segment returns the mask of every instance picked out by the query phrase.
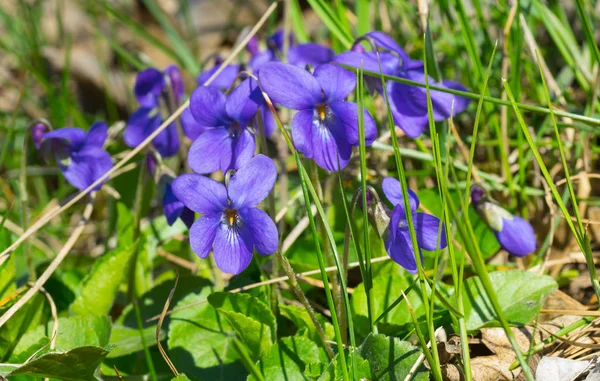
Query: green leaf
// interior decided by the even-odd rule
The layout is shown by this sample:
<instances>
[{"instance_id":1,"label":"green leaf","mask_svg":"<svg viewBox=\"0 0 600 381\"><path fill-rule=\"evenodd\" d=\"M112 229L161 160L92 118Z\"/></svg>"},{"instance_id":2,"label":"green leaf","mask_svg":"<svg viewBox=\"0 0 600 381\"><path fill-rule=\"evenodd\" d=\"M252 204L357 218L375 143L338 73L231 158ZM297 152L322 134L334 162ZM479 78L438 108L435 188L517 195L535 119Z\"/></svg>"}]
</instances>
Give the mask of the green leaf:
<instances>
[{"instance_id":1,"label":"green leaf","mask_svg":"<svg viewBox=\"0 0 600 381\"><path fill-rule=\"evenodd\" d=\"M55 341L55 349L61 351L67 351L78 347L87 346L92 346L105 347L109 342L109 338L111 334L111 319L107 316L89 315L85 316L63 317L58 319L58 328ZM39 325L22 336L14 350L14 356L10 358L10 362L16 362L25 361L34 352L51 340L54 321L50 320L47 324ZM39 341L42 338L46 338L46 340Z\"/></svg>"},{"instance_id":2,"label":"green leaf","mask_svg":"<svg viewBox=\"0 0 600 381\"><path fill-rule=\"evenodd\" d=\"M23 375L36 376L57 379L65 381L83 381L98 380L94 375L95 371L109 352L109 351L101 347L87 346L73 349L66 352L57 352L49 353L27 363L22 365L0 364L0 376L6 377L10 376Z\"/></svg>"},{"instance_id":3,"label":"green leaf","mask_svg":"<svg viewBox=\"0 0 600 381\"><path fill-rule=\"evenodd\" d=\"M347 49L349 49L353 41L352 33L338 17L328 3L322 0L308 0L308 2L312 8L319 17L331 32L342 44Z\"/></svg>"},{"instance_id":4,"label":"green leaf","mask_svg":"<svg viewBox=\"0 0 600 381\"><path fill-rule=\"evenodd\" d=\"M236 293L218 292L210 295L208 298L209 303L225 316L242 341L246 344L250 352L250 356L256 361L268 353L276 337L276 319L267 305L257 298L248 294Z\"/></svg>"},{"instance_id":5,"label":"green leaf","mask_svg":"<svg viewBox=\"0 0 600 381\"><path fill-rule=\"evenodd\" d=\"M407 342L400 339L379 334L376 335L370 334L357 350L360 356L368 361L371 367L372 381L381 381L404 380L409 373L419 357L421 353L420 349ZM415 381L424 380L429 380L429 373L422 363L414 373L410 379Z\"/></svg>"},{"instance_id":6,"label":"green leaf","mask_svg":"<svg viewBox=\"0 0 600 381\"><path fill-rule=\"evenodd\" d=\"M172 314L169 326L168 341L168 352L177 369L194 378L212 380L224 380L243 379L247 373L239 363L234 363L238 358L232 342L235 337L235 333L227 321L217 311L213 306L206 302L206 298L211 292L210 287L206 287L198 294L192 293L183 298L174 308L178 308L195 303L202 303L179 311Z\"/></svg>"},{"instance_id":7,"label":"green leaf","mask_svg":"<svg viewBox=\"0 0 600 381\"><path fill-rule=\"evenodd\" d=\"M489 274L493 287L497 294L500 305L508 322L517 325L522 325L530 322L539 312L546 297L558 287L554 279L548 276L517 270L493 272ZM464 282L463 295L467 329L476 330L484 327L499 326L499 322L488 298L478 277L471 277Z\"/></svg>"},{"instance_id":8,"label":"green leaf","mask_svg":"<svg viewBox=\"0 0 600 381\"><path fill-rule=\"evenodd\" d=\"M327 361L327 358L323 350L320 350L316 343L305 337L301 336L293 336L291 337L284 337L272 346L268 354L260 360L257 364L265 380L274 381L297 381L310 380L304 374L306 364ZM254 381L257 379L251 375L247 377L247 381Z\"/></svg>"},{"instance_id":9,"label":"green leaf","mask_svg":"<svg viewBox=\"0 0 600 381\"><path fill-rule=\"evenodd\" d=\"M15 259L16 255L13 254L8 257L8 258L0 267L0 300L16 290L16 264ZM4 230L0 230L0 241L1 247L8 247L10 243L10 234Z\"/></svg>"},{"instance_id":10,"label":"green leaf","mask_svg":"<svg viewBox=\"0 0 600 381\"><path fill-rule=\"evenodd\" d=\"M305 374L313 378L318 378L318 381L336 381L343 378L343 373L341 367L341 362L338 361L337 355L328 366L325 362L315 363L308 364ZM350 378L356 380L371 380L371 371L369 362L363 358L355 351L348 355L348 349L345 349L348 364L352 364L352 360L356 364L357 376L353 376L353 370L352 365L349 365L349 370Z\"/></svg>"},{"instance_id":11,"label":"green leaf","mask_svg":"<svg viewBox=\"0 0 600 381\"><path fill-rule=\"evenodd\" d=\"M372 293L375 297L373 304L373 315L377 318L410 286L411 280L404 275L396 274L383 274L373 279L373 289ZM406 302L402 301L382 318L377 325L381 332L392 334L406 328L412 328L413 323L408 310L408 306ZM352 296L351 304L355 314L356 324L356 328L362 335L366 336L370 330L368 321L367 304L364 283L361 283L356 287ZM417 316L421 316L424 312L424 308L421 296L418 292L413 290L407 296Z\"/></svg>"},{"instance_id":12,"label":"green leaf","mask_svg":"<svg viewBox=\"0 0 600 381\"><path fill-rule=\"evenodd\" d=\"M139 329L127 327L122 325L116 325L112 328L110 340L110 345L114 347L106 358L115 358L139 352L143 350L144 346L142 342ZM143 329L143 333L145 342L148 347L156 345L156 330L157 326L154 325ZM166 339L166 332L162 329L159 337L161 341Z\"/></svg>"},{"instance_id":13,"label":"green leaf","mask_svg":"<svg viewBox=\"0 0 600 381\"><path fill-rule=\"evenodd\" d=\"M120 284L126 279L128 275L131 257L134 253L137 245L134 243L126 247L119 247L98 259L91 270L90 274L84 280L79 292L71 306L71 312L76 315L104 315L109 313L119 289Z\"/></svg>"},{"instance_id":14,"label":"green leaf","mask_svg":"<svg viewBox=\"0 0 600 381\"><path fill-rule=\"evenodd\" d=\"M179 374L179 375L171 379L171 381L190 381L190 379L184 374Z\"/></svg>"},{"instance_id":15,"label":"green leaf","mask_svg":"<svg viewBox=\"0 0 600 381\"><path fill-rule=\"evenodd\" d=\"M317 343L321 343L321 340L313 323L307 311L303 308L293 305L280 305L279 307L281 315L287 318L293 322L299 330L306 329L309 338ZM332 325L321 315L317 313L317 319L323 328L326 338L333 341L334 339L334 330Z\"/></svg>"},{"instance_id":16,"label":"green leaf","mask_svg":"<svg viewBox=\"0 0 600 381\"><path fill-rule=\"evenodd\" d=\"M38 293L27 303L12 316L0 329L0 360L5 361L9 359L18 343L20 337L32 327L36 326L40 323L44 310L43 306L45 301L44 296ZM14 303L11 302L0 308L0 316L6 312Z\"/></svg>"}]
</instances>

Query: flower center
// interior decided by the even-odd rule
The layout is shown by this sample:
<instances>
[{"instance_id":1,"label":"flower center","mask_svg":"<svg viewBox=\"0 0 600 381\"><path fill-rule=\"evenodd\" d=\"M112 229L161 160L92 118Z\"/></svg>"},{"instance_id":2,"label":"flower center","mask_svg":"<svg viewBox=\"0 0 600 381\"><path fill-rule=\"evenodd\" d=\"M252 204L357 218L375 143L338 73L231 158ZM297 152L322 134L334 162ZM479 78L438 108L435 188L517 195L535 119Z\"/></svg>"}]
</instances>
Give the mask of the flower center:
<instances>
[{"instance_id":1,"label":"flower center","mask_svg":"<svg viewBox=\"0 0 600 381\"><path fill-rule=\"evenodd\" d=\"M316 106L317 114L321 121L324 121L326 117L326 104L320 104Z\"/></svg>"},{"instance_id":2,"label":"flower center","mask_svg":"<svg viewBox=\"0 0 600 381\"><path fill-rule=\"evenodd\" d=\"M241 134L242 130L242 128L240 124L236 122L235 123L231 123L228 127L228 131L231 138L235 138Z\"/></svg>"},{"instance_id":3,"label":"flower center","mask_svg":"<svg viewBox=\"0 0 600 381\"><path fill-rule=\"evenodd\" d=\"M238 216L237 210L232 208L229 208L224 211L224 215L225 221L230 227L233 227L236 223L239 217Z\"/></svg>"}]
</instances>

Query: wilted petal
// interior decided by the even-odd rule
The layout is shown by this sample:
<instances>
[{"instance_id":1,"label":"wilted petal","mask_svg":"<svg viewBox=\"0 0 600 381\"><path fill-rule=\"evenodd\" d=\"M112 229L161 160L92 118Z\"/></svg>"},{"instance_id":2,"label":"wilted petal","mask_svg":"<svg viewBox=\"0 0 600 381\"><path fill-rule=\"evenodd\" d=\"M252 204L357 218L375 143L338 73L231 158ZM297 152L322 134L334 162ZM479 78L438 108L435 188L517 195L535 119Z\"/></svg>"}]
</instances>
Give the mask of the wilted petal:
<instances>
[{"instance_id":1,"label":"wilted petal","mask_svg":"<svg viewBox=\"0 0 600 381\"><path fill-rule=\"evenodd\" d=\"M417 267L412 243L408 232L404 231L398 231L395 237L389 236L385 243L385 247L388 254L393 261L399 264L408 271L413 274L417 272Z\"/></svg>"},{"instance_id":2,"label":"wilted petal","mask_svg":"<svg viewBox=\"0 0 600 381\"><path fill-rule=\"evenodd\" d=\"M216 88L200 86L192 93L190 100L190 110L193 116L199 124L208 127L216 127L225 125L228 119L226 112L226 97Z\"/></svg>"},{"instance_id":3,"label":"wilted petal","mask_svg":"<svg viewBox=\"0 0 600 381\"><path fill-rule=\"evenodd\" d=\"M413 214L413 220L417 241L421 248L430 251L442 249L447 246L445 230L443 224L440 226L442 227L439 239L439 245L438 242L438 235L440 224L439 218L429 214L419 212Z\"/></svg>"},{"instance_id":4,"label":"wilted petal","mask_svg":"<svg viewBox=\"0 0 600 381\"><path fill-rule=\"evenodd\" d=\"M237 210L245 226L250 233L249 237L252 241L258 253L265 255L273 254L278 249L278 232L275 224L269 215L260 209L254 208L245 208Z\"/></svg>"},{"instance_id":5,"label":"wilted petal","mask_svg":"<svg viewBox=\"0 0 600 381\"><path fill-rule=\"evenodd\" d=\"M184 174L174 179L171 186L175 196L189 208L194 211L203 214L210 214L219 213L227 208L227 192L224 185L210 178L197 174Z\"/></svg>"},{"instance_id":6,"label":"wilted petal","mask_svg":"<svg viewBox=\"0 0 600 381\"><path fill-rule=\"evenodd\" d=\"M344 126L349 144L355 146L359 146L359 134L358 111L358 105L355 103L346 101L330 102L329 107L332 112L340 121ZM365 141L367 146L371 145L377 137L377 131L375 122L367 110L363 108L364 116L363 121L365 137Z\"/></svg>"},{"instance_id":7,"label":"wilted petal","mask_svg":"<svg viewBox=\"0 0 600 381\"><path fill-rule=\"evenodd\" d=\"M238 274L247 268L252 259L253 251L252 242L245 242L237 229L232 228L225 224L220 224L217 229L214 245L214 256L217 266L224 272L231 274Z\"/></svg>"},{"instance_id":8,"label":"wilted petal","mask_svg":"<svg viewBox=\"0 0 600 381\"><path fill-rule=\"evenodd\" d=\"M180 119L181 126L186 137L192 141L192 142L196 140L196 138L206 130L206 127L197 122L191 113L189 107L182 112Z\"/></svg>"},{"instance_id":9,"label":"wilted petal","mask_svg":"<svg viewBox=\"0 0 600 381\"><path fill-rule=\"evenodd\" d=\"M155 147L162 157L169 157L175 155L178 151L180 146L179 141L179 137L176 125L175 123L171 123L168 127L164 129L154 138L152 142ZM160 118L158 125L162 124L162 120Z\"/></svg>"},{"instance_id":10,"label":"wilted petal","mask_svg":"<svg viewBox=\"0 0 600 381\"><path fill-rule=\"evenodd\" d=\"M265 155L259 154L242 166L239 169L231 178L228 185L228 193L233 207L237 209L248 208L256 206L269 194L273 187L277 176L277 172L276 167L273 161Z\"/></svg>"},{"instance_id":11,"label":"wilted petal","mask_svg":"<svg viewBox=\"0 0 600 381\"><path fill-rule=\"evenodd\" d=\"M289 64L285 64L278 62L269 62L263 66L259 74L259 78L262 88L269 96L273 102L278 103L285 107L298 110L308 109L322 102L323 100L320 86L318 82L311 74L304 70Z\"/></svg>"},{"instance_id":12,"label":"wilted petal","mask_svg":"<svg viewBox=\"0 0 600 381\"><path fill-rule=\"evenodd\" d=\"M203 174L215 172L223 168L229 168L232 160L232 149L233 139L226 128L221 127L217 128L209 128L196 139L190 148L188 155L188 162L191 169L198 173Z\"/></svg>"},{"instance_id":13,"label":"wilted petal","mask_svg":"<svg viewBox=\"0 0 600 381\"><path fill-rule=\"evenodd\" d=\"M171 184L165 184L165 190L164 195L162 201L162 205L163 213L165 216L169 225L173 225L175 222L181 215L185 207L183 203L174 194L172 189Z\"/></svg>"},{"instance_id":14,"label":"wilted petal","mask_svg":"<svg viewBox=\"0 0 600 381\"><path fill-rule=\"evenodd\" d=\"M104 122L94 122L90 127L86 135L85 141L86 145L96 146L94 147L102 148L107 137L108 125Z\"/></svg>"},{"instance_id":15,"label":"wilted petal","mask_svg":"<svg viewBox=\"0 0 600 381\"><path fill-rule=\"evenodd\" d=\"M512 255L519 256L524 256L533 253L537 246L534 230L529 222L518 216L512 216L512 218L502 217L502 229L499 231L494 231L498 240L503 248Z\"/></svg>"},{"instance_id":16,"label":"wilted petal","mask_svg":"<svg viewBox=\"0 0 600 381\"><path fill-rule=\"evenodd\" d=\"M402 190L400 183L397 179L391 177L387 177L383 179L382 186L383 191L387 198L394 206L398 205L402 205L404 208L404 202ZM407 193L409 197L409 204L412 212L415 212L419 205L419 200L415 192L408 188L407 189Z\"/></svg>"},{"instance_id":17,"label":"wilted petal","mask_svg":"<svg viewBox=\"0 0 600 381\"><path fill-rule=\"evenodd\" d=\"M329 64L325 64L320 66L315 70L314 75L323 91L326 102L340 101L347 97L354 89L356 84L356 75L350 71L334 65Z\"/></svg>"},{"instance_id":18,"label":"wilted petal","mask_svg":"<svg viewBox=\"0 0 600 381\"><path fill-rule=\"evenodd\" d=\"M193 251L201 258L206 258L208 255L213 245L217 231L221 222L221 213L214 213L201 216L194 222L189 231L190 243Z\"/></svg>"},{"instance_id":19,"label":"wilted petal","mask_svg":"<svg viewBox=\"0 0 600 381\"><path fill-rule=\"evenodd\" d=\"M157 105L157 98L160 94L165 84L163 73L154 68L149 68L138 73L134 89L134 94L141 106L151 108Z\"/></svg>"},{"instance_id":20,"label":"wilted petal","mask_svg":"<svg viewBox=\"0 0 600 381\"><path fill-rule=\"evenodd\" d=\"M247 78L228 95L226 103L226 110L229 118L236 121L242 125L245 125L255 114L258 108L258 105L263 102L262 94L256 82L253 78Z\"/></svg>"},{"instance_id":21,"label":"wilted petal","mask_svg":"<svg viewBox=\"0 0 600 381\"><path fill-rule=\"evenodd\" d=\"M314 109L300 110L294 117L292 121L292 135L294 146L299 152L303 153L306 158L313 158L313 150L312 141L313 127Z\"/></svg>"},{"instance_id":22,"label":"wilted petal","mask_svg":"<svg viewBox=\"0 0 600 381\"><path fill-rule=\"evenodd\" d=\"M248 162L253 158L256 149L254 135L244 128L238 136L233 140L232 157L228 165L226 166L223 160L221 169L224 173L230 169L238 169Z\"/></svg>"},{"instance_id":23,"label":"wilted petal","mask_svg":"<svg viewBox=\"0 0 600 381\"><path fill-rule=\"evenodd\" d=\"M305 43L292 46L290 47L288 53L288 62L303 69L307 64L316 67L331 62L334 56L333 50L325 46L315 43Z\"/></svg>"}]
</instances>

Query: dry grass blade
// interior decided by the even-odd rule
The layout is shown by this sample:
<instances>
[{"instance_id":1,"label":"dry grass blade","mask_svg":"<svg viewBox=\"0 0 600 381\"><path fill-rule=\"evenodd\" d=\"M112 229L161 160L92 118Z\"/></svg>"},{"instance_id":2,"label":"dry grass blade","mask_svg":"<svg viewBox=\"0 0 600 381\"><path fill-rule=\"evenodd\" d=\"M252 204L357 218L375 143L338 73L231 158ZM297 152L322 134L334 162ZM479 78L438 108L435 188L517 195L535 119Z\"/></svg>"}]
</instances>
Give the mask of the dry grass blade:
<instances>
[{"instance_id":1,"label":"dry grass blade","mask_svg":"<svg viewBox=\"0 0 600 381\"><path fill-rule=\"evenodd\" d=\"M121 168L148 145L164 130L178 118L185 110L189 105L189 100L184 103L141 143L137 147L133 149L107 172L98 179L86 189L78 193L70 200L61 207L43 216L12 244L0 254L0 263L1 265L8 255L34 233L44 226L53 218L69 208L109 178L115 172ZM237 56L245 47L249 41L263 25L276 8L278 3L274 2L267 10L256 24L238 46L234 48L229 56L225 59L221 65L205 83L205 87L211 84L215 79Z\"/></svg>"},{"instance_id":2,"label":"dry grass blade","mask_svg":"<svg viewBox=\"0 0 600 381\"><path fill-rule=\"evenodd\" d=\"M168 310L169 306L177 287L179 279L179 273L177 270L174 284L169 294L159 318L156 331L156 339L158 348L163 358L176 377L179 373L162 346L160 342L160 334L163 322Z\"/></svg>"}]
</instances>

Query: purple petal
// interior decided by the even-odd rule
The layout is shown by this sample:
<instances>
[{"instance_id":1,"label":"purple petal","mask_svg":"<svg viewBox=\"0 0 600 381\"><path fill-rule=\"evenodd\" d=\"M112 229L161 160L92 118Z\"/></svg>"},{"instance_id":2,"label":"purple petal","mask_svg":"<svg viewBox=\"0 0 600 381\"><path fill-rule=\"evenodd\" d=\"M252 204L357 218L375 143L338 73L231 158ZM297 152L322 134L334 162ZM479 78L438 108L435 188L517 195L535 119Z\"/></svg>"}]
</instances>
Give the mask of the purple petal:
<instances>
[{"instance_id":1,"label":"purple petal","mask_svg":"<svg viewBox=\"0 0 600 381\"><path fill-rule=\"evenodd\" d=\"M108 127L105 122L94 122L91 126L86 135L85 141L87 145L96 146L94 147L102 148L107 137L107 133Z\"/></svg>"},{"instance_id":2,"label":"purple petal","mask_svg":"<svg viewBox=\"0 0 600 381\"><path fill-rule=\"evenodd\" d=\"M501 231L494 231L498 240L503 248L512 255L519 256L524 256L530 254L535 251L537 244L534 230L529 222L518 216L512 216L512 218L502 218L502 227Z\"/></svg>"},{"instance_id":3,"label":"purple petal","mask_svg":"<svg viewBox=\"0 0 600 381\"><path fill-rule=\"evenodd\" d=\"M180 119L181 126L186 137L190 139L192 142L196 140L196 138L206 130L206 127L202 125L196 121L188 107L182 112Z\"/></svg>"},{"instance_id":4,"label":"purple petal","mask_svg":"<svg viewBox=\"0 0 600 381\"><path fill-rule=\"evenodd\" d=\"M285 32L283 29L279 29L273 33L267 40L267 44L270 49L275 49L281 51L283 48L284 42ZM294 37L292 33L288 33L289 45L293 45L294 41Z\"/></svg>"},{"instance_id":5,"label":"purple petal","mask_svg":"<svg viewBox=\"0 0 600 381\"><path fill-rule=\"evenodd\" d=\"M201 216L194 222L189 231L190 243L193 251L201 258L206 258L208 255L213 245L217 231L221 222L221 213L214 213Z\"/></svg>"},{"instance_id":6,"label":"purple petal","mask_svg":"<svg viewBox=\"0 0 600 381\"><path fill-rule=\"evenodd\" d=\"M303 69L307 65L311 65L315 67L331 62L334 56L333 50L325 46L314 43L306 43L293 46L290 47L288 53L288 62Z\"/></svg>"},{"instance_id":7,"label":"purple petal","mask_svg":"<svg viewBox=\"0 0 600 381\"><path fill-rule=\"evenodd\" d=\"M332 112L344 126L349 144L355 146L359 146L359 134L358 111L358 106L356 103L344 101L339 101L330 103L329 106ZM368 147L374 142L377 137L377 131L375 122L367 110L363 108L364 116L364 122L365 142Z\"/></svg>"},{"instance_id":8,"label":"purple petal","mask_svg":"<svg viewBox=\"0 0 600 381\"><path fill-rule=\"evenodd\" d=\"M150 108L157 105L157 98L160 94L165 84L163 73L154 68L149 68L138 73L134 89L134 94L136 98L141 106Z\"/></svg>"},{"instance_id":9,"label":"purple petal","mask_svg":"<svg viewBox=\"0 0 600 381\"><path fill-rule=\"evenodd\" d=\"M306 158L313 158L313 152L312 139L313 127L314 109L300 110L294 117L292 121L292 135L294 146L299 152L303 153Z\"/></svg>"},{"instance_id":10,"label":"purple petal","mask_svg":"<svg viewBox=\"0 0 600 381\"><path fill-rule=\"evenodd\" d=\"M255 115L259 104L263 103L263 99L262 94L255 80L251 78L247 78L228 95L226 103L226 110L229 118L238 122L239 124L244 125Z\"/></svg>"},{"instance_id":11,"label":"purple petal","mask_svg":"<svg viewBox=\"0 0 600 381\"><path fill-rule=\"evenodd\" d=\"M410 99L407 100L406 93L408 86L395 82L390 81L387 85L386 90L389 98L390 110L394 118L394 122L403 130L408 137L412 138L416 138L421 135L428 124L428 120L427 113L419 115L415 115L415 109L411 109L408 105L410 103Z\"/></svg>"},{"instance_id":12,"label":"purple petal","mask_svg":"<svg viewBox=\"0 0 600 381\"><path fill-rule=\"evenodd\" d=\"M467 108L471 101L469 98L454 95L454 113L455 115L462 112ZM469 91L466 87L456 82L448 80L443 80L442 83L443 86L451 89L463 91Z\"/></svg>"},{"instance_id":13,"label":"purple petal","mask_svg":"<svg viewBox=\"0 0 600 381\"><path fill-rule=\"evenodd\" d=\"M278 249L278 232L275 224L268 214L261 210L256 208L245 208L237 210L246 228L249 230L250 236L258 253L265 255L273 254Z\"/></svg>"},{"instance_id":14,"label":"purple petal","mask_svg":"<svg viewBox=\"0 0 600 381\"><path fill-rule=\"evenodd\" d=\"M125 142L128 147L135 148L147 138L161 123L161 118L156 109L144 108L140 108L131 115L126 126L123 137Z\"/></svg>"},{"instance_id":15,"label":"purple petal","mask_svg":"<svg viewBox=\"0 0 600 381\"><path fill-rule=\"evenodd\" d=\"M415 274L417 271L417 267L410 235L405 231L398 231L395 237L389 236L385 243L386 250L391 259L402 266L404 268L411 273Z\"/></svg>"},{"instance_id":16,"label":"purple petal","mask_svg":"<svg viewBox=\"0 0 600 381\"><path fill-rule=\"evenodd\" d=\"M259 73L259 71L265 64L269 62L278 60L275 54L270 50L265 51L261 52L251 58L249 62L250 67L255 74Z\"/></svg>"},{"instance_id":17,"label":"purple petal","mask_svg":"<svg viewBox=\"0 0 600 381\"><path fill-rule=\"evenodd\" d=\"M167 220L168 225L172 226L175 222L181 215L185 207L183 203L174 194L172 189L171 184L165 184L165 192L162 201L162 205L163 213Z\"/></svg>"},{"instance_id":18,"label":"purple petal","mask_svg":"<svg viewBox=\"0 0 600 381\"><path fill-rule=\"evenodd\" d=\"M387 198L394 206L398 205L402 205L404 208L404 202L402 190L400 183L397 179L390 177L385 177L382 183L382 187L383 191ZM409 188L407 188L407 192L409 197L409 204L412 212L415 212L419 205L419 200L415 192L414 192Z\"/></svg>"},{"instance_id":19,"label":"purple petal","mask_svg":"<svg viewBox=\"0 0 600 381\"><path fill-rule=\"evenodd\" d=\"M224 272L231 274L238 274L247 268L252 259L252 242L245 242L238 229L231 228L226 224L220 224L217 230L213 248L215 261L218 267Z\"/></svg>"},{"instance_id":20,"label":"purple petal","mask_svg":"<svg viewBox=\"0 0 600 381\"><path fill-rule=\"evenodd\" d=\"M152 141L153 144L162 157L169 157L175 155L179 150L180 145L179 142L179 137L176 125L175 123L171 123L167 128L162 130ZM158 124L162 124L162 120L160 118Z\"/></svg>"},{"instance_id":21,"label":"purple petal","mask_svg":"<svg viewBox=\"0 0 600 381\"><path fill-rule=\"evenodd\" d=\"M188 155L188 162L191 169L198 173L203 174L215 172L223 168L230 168L232 160L232 151L233 139L226 128L221 127L217 128L209 128L196 139L190 148Z\"/></svg>"},{"instance_id":22,"label":"purple petal","mask_svg":"<svg viewBox=\"0 0 600 381\"><path fill-rule=\"evenodd\" d=\"M348 96L354 89L356 84L356 75L350 71L334 65L329 64L325 64L320 66L315 70L314 75L324 93L325 101L329 102L342 100Z\"/></svg>"},{"instance_id":23,"label":"purple petal","mask_svg":"<svg viewBox=\"0 0 600 381\"><path fill-rule=\"evenodd\" d=\"M440 224L439 218L429 214L418 212L413 214L413 219L417 241L420 247L420 248L431 251L443 249L447 246L445 230L443 223L441 226L441 233L438 245L438 235Z\"/></svg>"},{"instance_id":24,"label":"purple petal","mask_svg":"<svg viewBox=\"0 0 600 381\"><path fill-rule=\"evenodd\" d=\"M252 57L256 56L259 52L259 40L257 35L253 35L249 41L248 42L245 48L249 52Z\"/></svg>"},{"instance_id":25,"label":"purple petal","mask_svg":"<svg viewBox=\"0 0 600 381\"><path fill-rule=\"evenodd\" d=\"M179 69L176 65L169 65L164 71L167 76L168 76L170 83L171 88L175 97L175 102L178 106L180 104L182 99L184 96L184 89L183 80L181 76L181 73Z\"/></svg>"},{"instance_id":26,"label":"purple petal","mask_svg":"<svg viewBox=\"0 0 600 381\"><path fill-rule=\"evenodd\" d=\"M259 80L264 91L268 94L272 101L292 109L301 110L311 108L323 101L320 85L316 79L306 71L289 64L285 64L277 62L269 62L263 66L259 74Z\"/></svg>"},{"instance_id":27,"label":"purple petal","mask_svg":"<svg viewBox=\"0 0 600 381\"><path fill-rule=\"evenodd\" d=\"M227 123L226 104L226 97L216 88L200 86L192 93L190 100L190 111L197 122L202 125L208 127L216 127L225 125Z\"/></svg>"},{"instance_id":28,"label":"purple petal","mask_svg":"<svg viewBox=\"0 0 600 381\"><path fill-rule=\"evenodd\" d=\"M378 31L373 31L365 35L372 39L377 47L381 48L397 53L404 62L406 62L410 60L407 54L396 42L396 41L386 34L382 32Z\"/></svg>"},{"instance_id":29,"label":"purple petal","mask_svg":"<svg viewBox=\"0 0 600 381\"><path fill-rule=\"evenodd\" d=\"M328 108L325 118L321 120L319 115L315 112L313 119L312 144L313 158L319 166L330 171L338 171L346 166L352 154L352 147L349 143L345 125Z\"/></svg>"},{"instance_id":30,"label":"purple petal","mask_svg":"<svg viewBox=\"0 0 600 381\"><path fill-rule=\"evenodd\" d=\"M220 90L227 90L232 86L236 79L240 70L239 65L233 64L226 66L213 80L207 87L214 88ZM205 71L201 73L197 79L198 85L203 86L213 75L217 71L221 64L217 64L212 68Z\"/></svg>"},{"instance_id":31,"label":"purple petal","mask_svg":"<svg viewBox=\"0 0 600 381\"><path fill-rule=\"evenodd\" d=\"M180 218L188 228L189 229L190 229L194 222L195 218L195 213L190 209L186 207L184 207L184 208L181 215L180 214Z\"/></svg>"},{"instance_id":32,"label":"purple petal","mask_svg":"<svg viewBox=\"0 0 600 381\"><path fill-rule=\"evenodd\" d=\"M242 132L233 140L232 157L229 166L222 165L221 169L224 173L230 169L238 169L250 161L253 157L256 149L254 136L247 129L243 129Z\"/></svg>"},{"instance_id":33,"label":"purple petal","mask_svg":"<svg viewBox=\"0 0 600 381\"><path fill-rule=\"evenodd\" d=\"M63 141L69 145L73 147L77 147L83 143L85 139L85 133L82 129L78 128L70 127L59 129L48 132L43 135L43 139L41 145L44 146L44 141L52 139L59 139Z\"/></svg>"},{"instance_id":34,"label":"purple petal","mask_svg":"<svg viewBox=\"0 0 600 381\"><path fill-rule=\"evenodd\" d=\"M350 52L345 52L334 57L331 61L358 68L362 68L363 70L377 73L381 73L380 66L380 60L381 62L381 68L384 74L393 76L400 66L400 61L394 54L382 52L368 52L364 53Z\"/></svg>"},{"instance_id":35,"label":"purple petal","mask_svg":"<svg viewBox=\"0 0 600 381\"><path fill-rule=\"evenodd\" d=\"M238 209L255 207L269 194L273 187L277 176L277 170L275 165L271 159L264 155L259 154L242 166L239 169L231 178L228 185L228 194L234 208Z\"/></svg>"},{"instance_id":36,"label":"purple petal","mask_svg":"<svg viewBox=\"0 0 600 381\"><path fill-rule=\"evenodd\" d=\"M209 214L220 213L228 207L227 198L227 192L224 185L210 178L197 174L184 174L174 179L172 183L172 189L176 197L186 206L193 211L203 214Z\"/></svg>"},{"instance_id":37,"label":"purple petal","mask_svg":"<svg viewBox=\"0 0 600 381\"><path fill-rule=\"evenodd\" d=\"M259 110L263 126L265 136L268 137L272 136L274 132L278 128L277 123L273 114L269 108L265 105L260 105ZM256 126L256 131L260 131L259 126ZM255 122L258 123L258 121Z\"/></svg>"},{"instance_id":38,"label":"purple petal","mask_svg":"<svg viewBox=\"0 0 600 381\"><path fill-rule=\"evenodd\" d=\"M81 152L77 152L72 155L68 166L59 165L67 181L76 188L83 191L101 177L112 168L112 160L109 154L105 151L99 148L94 148ZM101 185L98 185L94 190L100 189Z\"/></svg>"},{"instance_id":39,"label":"purple petal","mask_svg":"<svg viewBox=\"0 0 600 381\"><path fill-rule=\"evenodd\" d=\"M45 123L35 123L31 128L31 137L35 147L39 150L44 135L48 127L47 127Z\"/></svg>"}]
</instances>

